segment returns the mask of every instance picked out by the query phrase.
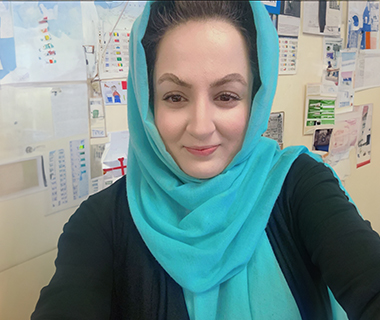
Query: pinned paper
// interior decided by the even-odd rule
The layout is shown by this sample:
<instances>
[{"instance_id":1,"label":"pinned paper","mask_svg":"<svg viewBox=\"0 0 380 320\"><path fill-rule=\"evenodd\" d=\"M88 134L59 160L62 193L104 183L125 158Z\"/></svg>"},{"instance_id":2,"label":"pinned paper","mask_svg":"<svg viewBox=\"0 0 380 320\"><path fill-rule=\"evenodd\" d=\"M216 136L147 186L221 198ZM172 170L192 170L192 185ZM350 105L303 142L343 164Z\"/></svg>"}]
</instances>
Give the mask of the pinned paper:
<instances>
[{"instance_id":1,"label":"pinned paper","mask_svg":"<svg viewBox=\"0 0 380 320\"><path fill-rule=\"evenodd\" d=\"M356 147L358 140L358 136L360 128L361 120L361 116L359 112L349 112L347 113L337 114L335 124L331 138L330 144L329 155L329 164L334 165L338 162L344 159L348 159L351 149Z\"/></svg>"},{"instance_id":2,"label":"pinned paper","mask_svg":"<svg viewBox=\"0 0 380 320\"><path fill-rule=\"evenodd\" d=\"M312 150L322 151L327 152L329 151L329 146L332 133L333 129L331 128L326 128L322 129L315 129L313 139L313 146Z\"/></svg>"},{"instance_id":3,"label":"pinned paper","mask_svg":"<svg viewBox=\"0 0 380 320\"><path fill-rule=\"evenodd\" d=\"M127 102L127 81L102 81L101 85L104 103L105 105L122 104L126 104Z\"/></svg>"},{"instance_id":4,"label":"pinned paper","mask_svg":"<svg viewBox=\"0 0 380 320\"><path fill-rule=\"evenodd\" d=\"M305 119L304 134L313 134L314 130L317 126L328 127L332 127L335 123L335 106L336 98L334 97L308 96L306 97L305 114Z\"/></svg>"},{"instance_id":5,"label":"pinned paper","mask_svg":"<svg viewBox=\"0 0 380 320\"><path fill-rule=\"evenodd\" d=\"M90 126L91 138L95 138L106 137L106 128L105 115L103 103L103 99L101 98L90 98Z\"/></svg>"},{"instance_id":6,"label":"pinned paper","mask_svg":"<svg viewBox=\"0 0 380 320\"><path fill-rule=\"evenodd\" d=\"M359 138L357 146L357 168L361 167L370 163L371 161L371 136L372 118L372 114L373 104L366 104L368 105L355 106L354 110L360 112L361 116L361 129L359 133Z\"/></svg>"},{"instance_id":7,"label":"pinned paper","mask_svg":"<svg viewBox=\"0 0 380 320\"><path fill-rule=\"evenodd\" d=\"M48 172L50 184L51 206L54 211L61 208L63 206L68 204L69 200L68 193L67 180L68 170L66 157L64 149L60 149L58 150L54 150L49 152L49 165Z\"/></svg>"},{"instance_id":8,"label":"pinned paper","mask_svg":"<svg viewBox=\"0 0 380 320\"><path fill-rule=\"evenodd\" d=\"M277 141L282 150L283 144L284 120L284 112L274 112L269 115L271 116L270 117L268 123L268 127L266 131L262 136L267 137Z\"/></svg>"}]
</instances>

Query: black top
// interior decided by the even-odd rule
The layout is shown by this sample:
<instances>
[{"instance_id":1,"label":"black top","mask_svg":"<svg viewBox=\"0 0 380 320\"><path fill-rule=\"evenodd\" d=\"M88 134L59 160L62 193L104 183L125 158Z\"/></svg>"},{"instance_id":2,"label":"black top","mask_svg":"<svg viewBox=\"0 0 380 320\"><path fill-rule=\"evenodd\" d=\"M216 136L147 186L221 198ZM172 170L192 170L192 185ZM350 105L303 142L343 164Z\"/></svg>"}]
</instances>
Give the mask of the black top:
<instances>
[{"instance_id":1,"label":"black top","mask_svg":"<svg viewBox=\"0 0 380 320\"><path fill-rule=\"evenodd\" d=\"M266 230L274 252L298 306L303 319L332 319L326 283L351 319L380 319L380 240L378 234L371 229L370 224L362 219L347 198L330 170L306 155L301 155L292 165L274 207ZM82 204L64 227L63 233L59 239L55 273L49 285L43 289L31 320L102 319L149 319L176 320L189 319L182 289L165 271L158 263L147 248L136 228L131 217L126 196L126 182L124 177L108 188L92 196Z\"/></svg>"}]
</instances>

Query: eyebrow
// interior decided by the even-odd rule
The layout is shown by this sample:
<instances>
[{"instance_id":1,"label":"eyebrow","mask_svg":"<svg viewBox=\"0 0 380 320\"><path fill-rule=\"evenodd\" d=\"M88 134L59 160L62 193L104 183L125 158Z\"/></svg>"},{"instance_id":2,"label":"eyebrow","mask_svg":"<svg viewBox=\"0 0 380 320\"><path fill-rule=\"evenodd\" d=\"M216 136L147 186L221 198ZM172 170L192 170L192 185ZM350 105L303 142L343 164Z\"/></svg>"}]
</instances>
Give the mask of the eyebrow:
<instances>
[{"instance_id":1,"label":"eyebrow","mask_svg":"<svg viewBox=\"0 0 380 320\"><path fill-rule=\"evenodd\" d=\"M247 86L247 83L241 74L237 73L233 73L227 75L222 78L217 80L210 84L210 88L218 87L230 82L239 82L245 86ZM171 73L164 73L159 79L157 83L157 85L159 85L165 81L170 81L176 84L177 85L189 88L192 88L192 85L187 83L179 78L175 75Z\"/></svg>"},{"instance_id":2,"label":"eyebrow","mask_svg":"<svg viewBox=\"0 0 380 320\"><path fill-rule=\"evenodd\" d=\"M175 75L171 73L164 73L159 79L157 83L159 85L165 81L170 81L180 86L186 87L188 88L192 88L192 85L191 85L180 79Z\"/></svg>"},{"instance_id":3,"label":"eyebrow","mask_svg":"<svg viewBox=\"0 0 380 320\"><path fill-rule=\"evenodd\" d=\"M247 86L247 82L246 82L241 74L237 73L231 73L233 74L229 74L218 80L217 80L210 85L210 87L214 87L221 86L227 83L232 82L239 82L245 86Z\"/></svg>"}]
</instances>

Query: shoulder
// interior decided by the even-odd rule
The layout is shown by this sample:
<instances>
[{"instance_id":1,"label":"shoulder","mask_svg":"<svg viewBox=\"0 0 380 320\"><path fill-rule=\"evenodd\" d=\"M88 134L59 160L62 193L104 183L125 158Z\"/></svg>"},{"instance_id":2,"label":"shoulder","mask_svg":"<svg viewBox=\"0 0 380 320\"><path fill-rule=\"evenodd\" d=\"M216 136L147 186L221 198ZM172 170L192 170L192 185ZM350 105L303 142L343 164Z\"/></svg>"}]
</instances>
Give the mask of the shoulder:
<instances>
[{"instance_id":1,"label":"shoulder","mask_svg":"<svg viewBox=\"0 0 380 320\"><path fill-rule=\"evenodd\" d=\"M330 168L323 163L316 160L307 154L301 154L293 163L284 181L281 193L284 196L290 201L297 202L302 199L302 196L310 192L314 193L314 190L318 189L320 193L320 197L328 196L331 191L342 195L346 200L347 197L341 187L338 179Z\"/></svg>"},{"instance_id":2,"label":"shoulder","mask_svg":"<svg viewBox=\"0 0 380 320\"><path fill-rule=\"evenodd\" d=\"M293 163L288 173L287 178L292 178L293 175L301 177L305 175L309 176L314 174L316 173L320 173L322 172L328 174L332 174L332 171L323 163L316 160L309 155L305 153L298 156Z\"/></svg>"},{"instance_id":3,"label":"shoulder","mask_svg":"<svg viewBox=\"0 0 380 320\"><path fill-rule=\"evenodd\" d=\"M126 192L126 178L124 176L107 188L95 194L90 196L87 200L83 201L77 210L70 218L68 222L64 227L64 231L75 226L86 226L86 228L92 228L107 234L111 234L114 228L118 227L120 220L124 220L128 217L129 209Z\"/></svg>"}]
</instances>

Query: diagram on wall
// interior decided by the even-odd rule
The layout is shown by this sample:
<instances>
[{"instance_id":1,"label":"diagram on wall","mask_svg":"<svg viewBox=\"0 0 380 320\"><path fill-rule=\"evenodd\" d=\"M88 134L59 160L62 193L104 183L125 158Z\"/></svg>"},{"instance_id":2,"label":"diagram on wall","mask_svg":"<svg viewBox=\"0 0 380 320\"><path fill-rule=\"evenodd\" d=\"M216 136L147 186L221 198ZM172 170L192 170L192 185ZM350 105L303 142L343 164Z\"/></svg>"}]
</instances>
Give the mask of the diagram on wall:
<instances>
[{"instance_id":1,"label":"diagram on wall","mask_svg":"<svg viewBox=\"0 0 380 320\"><path fill-rule=\"evenodd\" d=\"M11 17L13 25L7 27L7 35L11 34L9 30L13 27L13 38L8 38L9 44L1 49L0 53L3 66L6 70L0 78L0 84L11 83L66 81L73 81L86 80L86 67L84 63L83 39L81 6L79 2L67 1L18 1L6 4L0 3L1 20L5 17ZM10 44L14 40L14 49ZM1 30L5 23L1 22ZM16 63L12 66L12 58Z\"/></svg>"}]
</instances>

